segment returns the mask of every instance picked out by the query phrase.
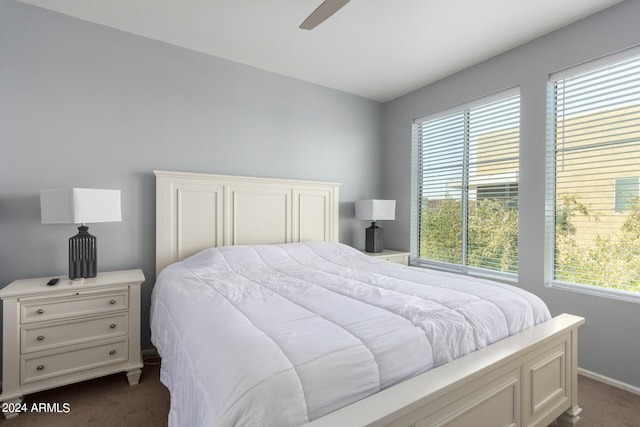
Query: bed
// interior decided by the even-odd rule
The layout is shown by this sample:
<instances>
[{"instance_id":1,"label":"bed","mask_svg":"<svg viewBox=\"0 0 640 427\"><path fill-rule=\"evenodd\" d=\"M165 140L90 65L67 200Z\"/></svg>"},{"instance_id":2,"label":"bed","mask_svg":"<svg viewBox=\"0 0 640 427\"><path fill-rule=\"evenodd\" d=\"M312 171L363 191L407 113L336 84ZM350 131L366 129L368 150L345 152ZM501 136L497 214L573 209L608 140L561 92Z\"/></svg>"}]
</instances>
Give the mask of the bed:
<instances>
[{"instance_id":1,"label":"bed","mask_svg":"<svg viewBox=\"0 0 640 427\"><path fill-rule=\"evenodd\" d=\"M547 308L537 297L509 285L426 269L407 267L373 258L338 242L338 184L331 183L156 171L156 262L157 278L152 297L151 320L152 340L162 358L161 379L171 392L169 425L216 426L241 425L299 426L415 426L522 425L545 426L557 418L560 425L574 425L581 411L577 403L577 329L585 320L567 313L551 319Z\"/></svg>"}]
</instances>

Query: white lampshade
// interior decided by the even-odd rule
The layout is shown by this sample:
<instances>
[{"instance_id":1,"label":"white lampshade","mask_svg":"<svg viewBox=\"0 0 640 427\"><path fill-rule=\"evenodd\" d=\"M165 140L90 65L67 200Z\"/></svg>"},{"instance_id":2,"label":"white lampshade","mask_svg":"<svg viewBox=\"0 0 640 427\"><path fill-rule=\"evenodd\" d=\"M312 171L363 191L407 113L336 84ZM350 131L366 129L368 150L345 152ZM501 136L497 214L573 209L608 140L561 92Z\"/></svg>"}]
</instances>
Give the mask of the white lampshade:
<instances>
[{"instance_id":1,"label":"white lampshade","mask_svg":"<svg viewBox=\"0 0 640 427\"><path fill-rule=\"evenodd\" d=\"M360 220L376 221L381 220L395 220L395 200L384 200L372 199L370 200L359 200L355 202L355 210L356 218Z\"/></svg>"},{"instance_id":2,"label":"white lampshade","mask_svg":"<svg viewBox=\"0 0 640 427\"><path fill-rule=\"evenodd\" d=\"M121 190L72 188L70 189L48 189L40 191L41 213L41 222L44 224L67 223L81 224L103 222L116 222L121 221Z\"/></svg>"}]
</instances>

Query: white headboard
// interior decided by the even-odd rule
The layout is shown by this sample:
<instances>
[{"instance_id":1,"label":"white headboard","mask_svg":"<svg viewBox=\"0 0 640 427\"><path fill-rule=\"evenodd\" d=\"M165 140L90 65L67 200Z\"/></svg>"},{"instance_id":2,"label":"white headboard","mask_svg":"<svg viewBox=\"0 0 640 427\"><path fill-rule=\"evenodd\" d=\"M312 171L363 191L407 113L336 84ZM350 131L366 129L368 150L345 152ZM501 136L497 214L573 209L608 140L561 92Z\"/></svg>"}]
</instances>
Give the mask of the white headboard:
<instances>
[{"instance_id":1,"label":"white headboard","mask_svg":"<svg viewBox=\"0 0 640 427\"><path fill-rule=\"evenodd\" d=\"M156 178L156 275L169 264L185 258L205 248L225 245L286 243L307 240L338 241L338 226L339 184L335 183L308 181L160 171L154 171Z\"/></svg>"}]
</instances>

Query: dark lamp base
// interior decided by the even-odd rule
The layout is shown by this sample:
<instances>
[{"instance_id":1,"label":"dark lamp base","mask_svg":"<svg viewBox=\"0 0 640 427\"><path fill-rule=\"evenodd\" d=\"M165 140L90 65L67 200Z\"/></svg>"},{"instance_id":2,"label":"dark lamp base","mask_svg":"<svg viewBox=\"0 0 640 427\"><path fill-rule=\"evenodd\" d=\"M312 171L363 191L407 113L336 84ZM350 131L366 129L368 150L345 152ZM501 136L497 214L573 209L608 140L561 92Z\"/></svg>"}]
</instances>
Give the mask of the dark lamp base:
<instances>
[{"instance_id":1,"label":"dark lamp base","mask_svg":"<svg viewBox=\"0 0 640 427\"><path fill-rule=\"evenodd\" d=\"M87 278L96 277L97 273L97 252L96 237L88 233L88 227L84 226L78 227L79 233L69 239L69 278L72 280L79 278Z\"/></svg>"},{"instance_id":2,"label":"dark lamp base","mask_svg":"<svg viewBox=\"0 0 640 427\"><path fill-rule=\"evenodd\" d=\"M382 237L383 233L383 229L377 226L375 222L372 222L371 226L366 229L365 250L372 253L379 253L383 251L383 241Z\"/></svg>"}]
</instances>

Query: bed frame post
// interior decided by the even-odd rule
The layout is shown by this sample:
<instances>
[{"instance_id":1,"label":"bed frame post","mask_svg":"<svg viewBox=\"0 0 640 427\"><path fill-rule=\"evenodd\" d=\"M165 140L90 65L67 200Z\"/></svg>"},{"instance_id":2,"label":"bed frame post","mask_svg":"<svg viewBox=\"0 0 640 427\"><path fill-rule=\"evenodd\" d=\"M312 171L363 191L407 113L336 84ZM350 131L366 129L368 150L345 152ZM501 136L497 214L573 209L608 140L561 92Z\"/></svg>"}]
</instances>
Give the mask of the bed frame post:
<instances>
[{"instance_id":1,"label":"bed frame post","mask_svg":"<svg viewBox=\"0 0 640 427\"><path fill-rule=\"evenodd\" d=\"M579 415L583 409L578 405L577 398L577 392L578 388L577 381L577 359L578 347L577 342L578 336L577 329L573 329L571 332L571 361L570 365L572 370L570 374L571 381L570 388L571 407L567 410L557 419L558 427L568 427L575 426L581 417Z\"/></svg>"}]
</instances>

